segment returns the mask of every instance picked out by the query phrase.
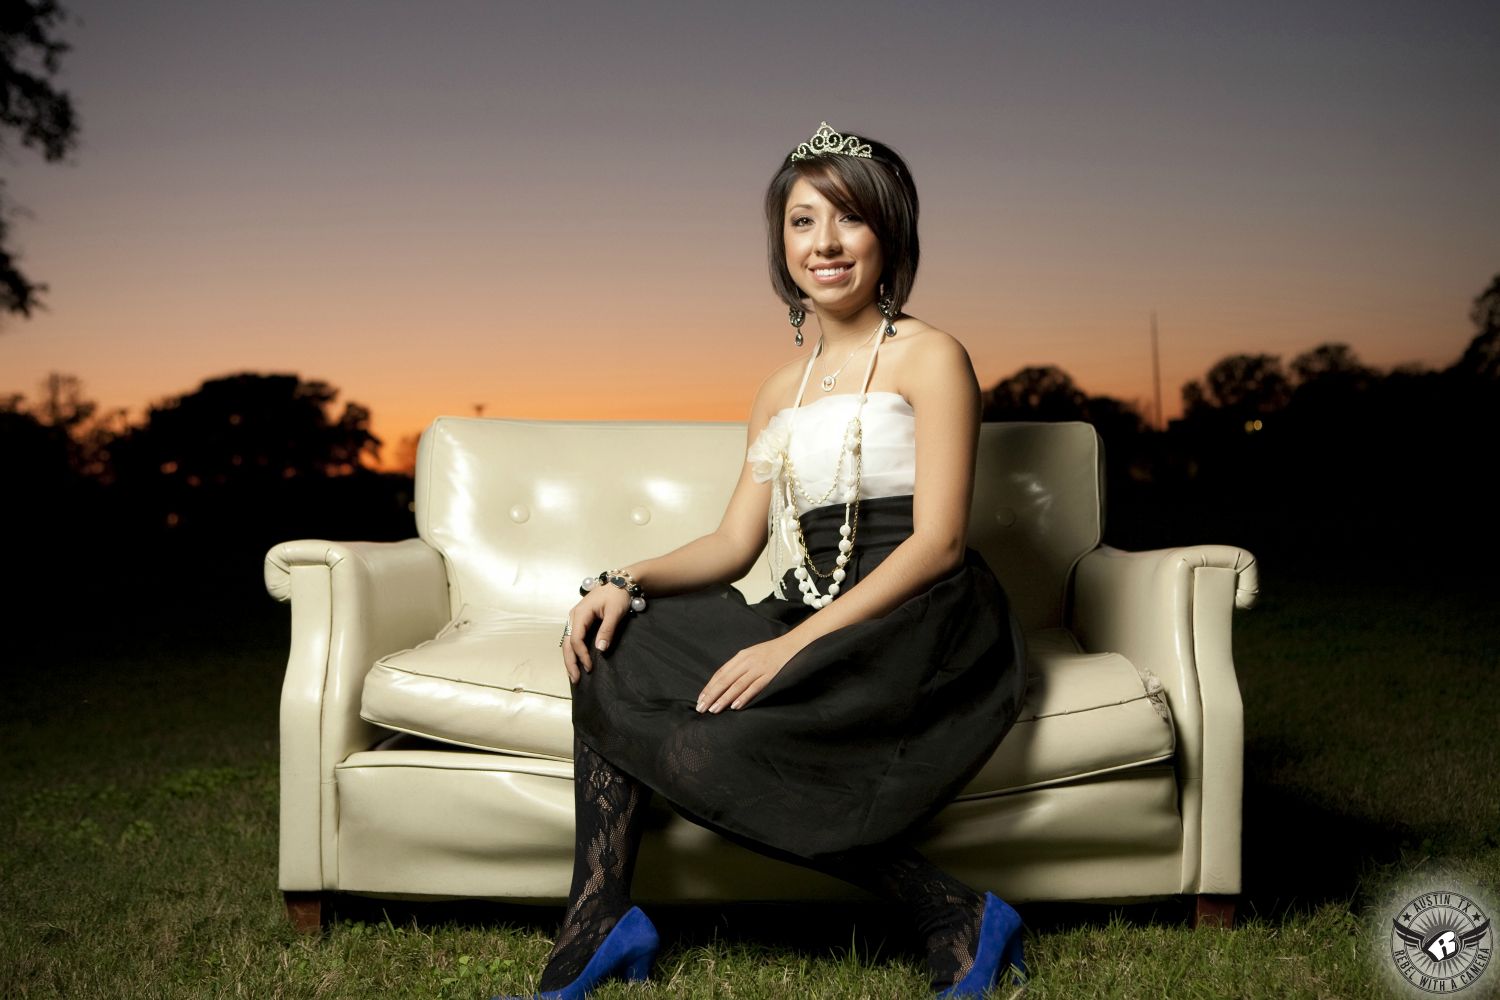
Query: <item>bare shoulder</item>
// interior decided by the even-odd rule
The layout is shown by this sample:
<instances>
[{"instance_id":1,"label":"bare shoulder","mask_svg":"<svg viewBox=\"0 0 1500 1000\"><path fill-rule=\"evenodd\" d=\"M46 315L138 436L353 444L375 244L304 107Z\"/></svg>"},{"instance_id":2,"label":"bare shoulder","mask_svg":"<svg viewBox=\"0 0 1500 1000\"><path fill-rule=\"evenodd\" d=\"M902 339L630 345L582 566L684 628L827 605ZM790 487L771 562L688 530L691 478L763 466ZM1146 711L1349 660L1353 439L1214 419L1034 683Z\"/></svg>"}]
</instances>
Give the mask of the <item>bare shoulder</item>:
<instances>
[{"instance_id":1,"label":"bare shoulder","mask_svg":"<svg viewBox=\"0 0 1500 1000\"><path fill-rule=\"evenodd\" d=\"M773 370L758 387L751 407L751 423L767 420L783 408L792 404L801 375L806 365L806 358L794 358Z\"/></svg>"},{"instance_id":2,"label":"bare shoulder","mask_svg":"<svg viewBox=\"0 0 1500 1000\"><path fill-rule=\"evenodd\" d=\"M914 401L917 396L963 391L977 382L970 356L961 342L949 333L913 317L898 321L900 333L890 346L903 341L895 364L903 394Z\"/></svg>"}]
</instances>

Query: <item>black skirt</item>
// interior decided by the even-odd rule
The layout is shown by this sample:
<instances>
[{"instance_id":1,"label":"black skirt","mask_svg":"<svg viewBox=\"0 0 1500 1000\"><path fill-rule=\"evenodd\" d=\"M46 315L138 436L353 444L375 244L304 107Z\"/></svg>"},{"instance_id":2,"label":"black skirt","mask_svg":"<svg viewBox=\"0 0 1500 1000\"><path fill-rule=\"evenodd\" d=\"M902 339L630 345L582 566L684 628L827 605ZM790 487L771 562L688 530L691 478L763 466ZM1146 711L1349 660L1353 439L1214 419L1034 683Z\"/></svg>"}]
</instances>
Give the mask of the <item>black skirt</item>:
<instances>
[{"instance_id":1,"label":"black skirt","mask_svg":"<svg viewBox=\"0 0 1500 1000\"><path fill-rule=\"evenodd\" d=\"M713 673L741 649L780 636L815 612L802 598L790 569L782 582L792 601L771 595L751 604L730 584L650 599L646 612L623 619L607 654L591 653L594 666L573 688L573 718L576 736L614 765L651 788L687 818L722 833L807 859L911 835L957 794L987 760L1018 716L1026 687L1025 641L1003 589L979 553L969 547L960 568L885 615L825 634L799 651L747 707L713 715L696 712L696 698ZM912 532L912 496L864 499L843 591L871 571ZM799 518L815 566L832 568L845 508L840 503L808 511Z\"/></svg>"}]
</instances>

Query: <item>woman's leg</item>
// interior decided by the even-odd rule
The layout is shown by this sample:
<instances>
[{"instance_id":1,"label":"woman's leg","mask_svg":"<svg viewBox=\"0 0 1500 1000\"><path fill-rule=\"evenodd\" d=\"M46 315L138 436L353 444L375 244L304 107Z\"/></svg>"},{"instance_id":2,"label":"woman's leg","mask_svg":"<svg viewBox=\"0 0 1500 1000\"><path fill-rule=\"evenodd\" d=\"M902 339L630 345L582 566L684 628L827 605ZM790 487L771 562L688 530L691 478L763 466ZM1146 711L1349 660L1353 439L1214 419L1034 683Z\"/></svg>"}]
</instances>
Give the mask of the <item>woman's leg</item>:
<instances>
[{"instance_id":1,"label":"woman's leg","mask_svg":"<svg viewBox=\"0 0 1500 1000\"><path fill-rule=\"evenodd\" d=\"M964 978L974 963L984 907L983 896L942 870L908 844L892 843L800 860L803 864L856 885L879 896L909 906L925 944L932 989L941 990Z\"/></svg>"},{"instance_id":2,"label":"woman's leg","mask_svg":"<svg viewBox=\"0 0 1500 1000\"><path fill-rule=\"evenodd\" d=\"M630 908L630 887L644 823L650 790L620 771L575 736L575 857L569 904L540 982L541 991L557 990L576 979L615 924Z\"/></svg>"},{"instance_id":3,"label":"woman's leg","mask_svg":"<svg viewBox=\"0 0 1500 1000\"><path fill-rule=\"evenodd\" d=\"M678 809L687 818L757 853L827 874L909 908L926 946L931 986L939 991L963 979L975 962L985 903L982 895L936 866L907 842L897 841L808 858L742 836Z\"/></svg>"}]
</instances>

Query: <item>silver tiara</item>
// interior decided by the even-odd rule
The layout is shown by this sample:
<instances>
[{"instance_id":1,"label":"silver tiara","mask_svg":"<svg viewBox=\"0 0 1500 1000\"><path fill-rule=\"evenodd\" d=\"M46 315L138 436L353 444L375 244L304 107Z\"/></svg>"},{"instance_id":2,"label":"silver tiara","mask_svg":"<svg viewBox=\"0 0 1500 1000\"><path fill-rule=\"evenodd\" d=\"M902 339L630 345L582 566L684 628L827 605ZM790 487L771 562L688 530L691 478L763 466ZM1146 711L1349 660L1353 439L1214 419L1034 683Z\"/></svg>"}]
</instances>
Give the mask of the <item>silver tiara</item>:
<instances>
[{"instance_id":1,"label":"silver tiara","mask_svg":"<svg viewBox=\"0 0 1500 1000\"><path fill-rule=\"evenodd\" d=\"M789 157L789 161L796 161L820 155L837 154L867 158L872 158L872 150L870 144L862 144L857 136L851 135L845 136L835 131L824 121L807 142L801 143Z\"/></svg>"}]
</instances>

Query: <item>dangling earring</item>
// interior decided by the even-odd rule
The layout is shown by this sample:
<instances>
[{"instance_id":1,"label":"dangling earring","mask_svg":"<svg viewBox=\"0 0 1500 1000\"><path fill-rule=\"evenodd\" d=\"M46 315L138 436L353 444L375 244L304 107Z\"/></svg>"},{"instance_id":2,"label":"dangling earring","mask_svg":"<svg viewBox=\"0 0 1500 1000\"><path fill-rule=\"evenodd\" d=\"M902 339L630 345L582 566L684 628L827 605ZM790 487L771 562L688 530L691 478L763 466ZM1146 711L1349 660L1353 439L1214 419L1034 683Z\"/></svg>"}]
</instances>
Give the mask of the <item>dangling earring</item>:
<instances>
[{"instance_id":1,"label":"dangling earring","mask_svg":"<svg viewBox=\"0 0 1500 1000\"><path fill-rule=\"evenodd\" d=\"M893 297L884 294L877 302L878 311L887 319L884 332L886 337L894 337L897 332L892 321L895 313Z\"/></svg>"},{"instance_id":2,"label":"dangling earring","mask_svg":"<svg viewBox=\"0 0 1500 1000\"><path fill-rule=\"evenodd\" d=\"M789 321L795 331L795 343L798 348L804 345L804 339L801 328L805 320L805 312L800 308L792 305L789 309Z\"/></svg>"}]
</instances>

